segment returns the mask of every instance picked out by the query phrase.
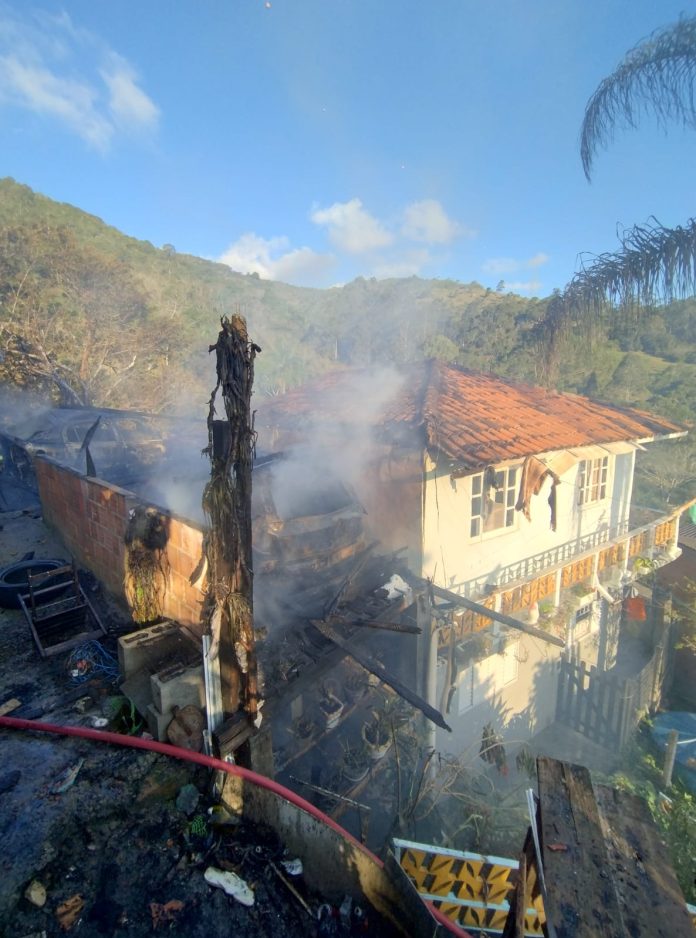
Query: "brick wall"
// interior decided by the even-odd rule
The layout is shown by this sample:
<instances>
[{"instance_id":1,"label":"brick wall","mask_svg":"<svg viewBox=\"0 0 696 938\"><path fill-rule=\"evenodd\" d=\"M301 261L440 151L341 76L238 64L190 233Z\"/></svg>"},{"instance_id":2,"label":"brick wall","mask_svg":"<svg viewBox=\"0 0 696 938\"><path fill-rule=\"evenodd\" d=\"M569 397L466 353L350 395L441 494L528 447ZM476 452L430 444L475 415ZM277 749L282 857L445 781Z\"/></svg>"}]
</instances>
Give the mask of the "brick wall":
<instances>
[{"instance_id":1,"label":"brick wall","mask_svg":"<svg viewBox=\"0 0 696 938\"><path fill-rule=\"evenodd\" d=\"M78 564L90 570L111 594L125 602L124 578L125 562L125 536L131 508L142 503L134 494L101 480L85 476L46 457L37 457L34 463L44 519L48 525L55 529ZM169 518L167 552L169 571L163 614L200 632L200 613L203 591L189 583L189 577L199 563L202 547L202 531L189 523L163 512Z\"/></svg>"}]
</instances>

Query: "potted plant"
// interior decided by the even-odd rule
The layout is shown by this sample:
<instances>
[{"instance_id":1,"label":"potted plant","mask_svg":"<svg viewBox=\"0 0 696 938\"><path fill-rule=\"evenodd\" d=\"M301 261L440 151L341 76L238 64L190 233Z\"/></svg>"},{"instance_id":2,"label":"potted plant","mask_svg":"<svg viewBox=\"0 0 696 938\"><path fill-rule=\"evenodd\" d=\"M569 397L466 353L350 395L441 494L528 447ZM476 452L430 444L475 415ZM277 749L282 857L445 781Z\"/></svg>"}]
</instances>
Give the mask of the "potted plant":
<instances>
[{"instance_id":1,"label":"potted plant","mask_svg":"<svg viewBox=\"0 0 696 938\"><path fill-rule=\"evenodd\" d=\"M362 738L365 744L370 760L376 762L383 758L390 748L392 741L392 725L387 710L373 710L371 718L362 726Z\"/></svg>"},{"instance_id":2,"label":"potted plant","mask_svg":"<svg viewBox=\"0 0 696 938\"><path fill-rule=\"evenodd\" d=\"M327 685L322 685L322 693L319 703L319 707L324 717L327 728L331 728L337 725L339 721L345 705Z\"/></svg>"},{"instance_id":3,"label":"potted plant","mask_svg":"<svg viewBox=\"0 0 696 938\"><path fill-rule=\"evenodd\" d=\"M366 676L362 670L354 669L349 673L344 682L344 688L349 698L354 702L359 700L364 696L367 691L368 683Z\"/></svg>"},{"instance_id":4,"label":"potted plant","mask_svg":"<svg viewBox=\"0 0 696 938\"><path fill-rule=\"evenodd\" d=\"M343 744L342 769L344 777L350 782L355 783L363 780L369 771L370 761L364 745L355 745Z\"/></svg>"}]
</instances>

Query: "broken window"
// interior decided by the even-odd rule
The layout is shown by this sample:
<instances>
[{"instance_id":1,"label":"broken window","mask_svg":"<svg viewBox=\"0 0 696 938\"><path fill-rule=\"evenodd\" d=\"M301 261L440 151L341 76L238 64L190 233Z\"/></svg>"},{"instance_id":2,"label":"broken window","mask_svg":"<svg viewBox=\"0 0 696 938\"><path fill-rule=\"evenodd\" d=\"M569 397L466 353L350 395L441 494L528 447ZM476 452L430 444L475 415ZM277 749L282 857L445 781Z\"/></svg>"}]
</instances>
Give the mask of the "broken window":
<instances>
[{"instance_id":1,"label":"broken window","mask_svg":"<svg viewBox=\"0 0 696 938\"><path fill-rule=\"evenodd\" d=\"M603 500L606 496L608 468L608 456L581 461L579 465L579 495L578 504L582 505Z\"/></svg>"},{"instance_id":2,"label":"broken window","mask_svg":"<svg viewBox=\"0 0 696 938\"><path fill-rule=\"evenodd\" d=\"M472 491L470 536L474 537L484 533L513 526L515 519L514 508L516 497L517 467L496 470L491 466L484 472L472 476Z\"/></svg>"}]
</instances>

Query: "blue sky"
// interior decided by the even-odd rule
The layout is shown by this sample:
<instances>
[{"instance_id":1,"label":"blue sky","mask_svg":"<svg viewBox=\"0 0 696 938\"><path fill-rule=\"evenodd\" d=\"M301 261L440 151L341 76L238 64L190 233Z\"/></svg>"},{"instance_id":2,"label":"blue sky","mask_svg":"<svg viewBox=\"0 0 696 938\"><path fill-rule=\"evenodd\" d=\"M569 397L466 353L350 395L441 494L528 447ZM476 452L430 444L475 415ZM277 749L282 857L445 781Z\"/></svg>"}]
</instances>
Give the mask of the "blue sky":
<instances>
[{"instance_id":1,"label":"blue sky","mask_svg":"<svg viewBox=\"0 0 696 938\"><path fill-rule=\"evenodd\" d=\"M656 217L667 226L686 221L696 205L696 135L677 126L664 135L649 118L639 130L622 132L610 149L599 154L591 186L585 181L578 153L579 130L586 99L634 43L691 8L668 0L339 0L69 0L65 3L0 0L0 171L54 199L74 204L137 238L230 264L235 269L306 286L328 286L362 276L448 277L495 286L501 280L518 293L543 296L564 285L576 269L578 255L615 249L617 227Z\"/></svg>"}]
</instances>

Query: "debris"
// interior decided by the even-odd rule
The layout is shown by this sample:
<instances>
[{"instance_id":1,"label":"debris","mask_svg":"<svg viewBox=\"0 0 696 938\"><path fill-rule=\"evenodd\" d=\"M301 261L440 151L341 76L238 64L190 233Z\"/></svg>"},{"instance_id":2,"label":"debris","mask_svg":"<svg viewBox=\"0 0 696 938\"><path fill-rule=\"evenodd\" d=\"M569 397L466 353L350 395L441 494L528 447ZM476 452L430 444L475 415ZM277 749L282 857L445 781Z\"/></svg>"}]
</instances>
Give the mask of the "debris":
<instances>
[{"instance_id":1,"label":"debris","mask_svg":"<svg viewBox=\"0 0 696 938\"><path fill-rule=\"evenodd\" d=\"M21 701L15 698L13 698L0 705L0 716L4 716L21 706Z\"/></svg>"},{"instance_id":2,"label":"debris","mask_svg":"<svg viewBox=\"0 0 696 938\"><path fill-rule=\"evenodd\" d=\"M65 931L69 931L76 923L84 906L84 900L80 894L75 894L57 907L56 912L56 916L61 927Z\"/></svg>"},{"instance_id":3,"label":"debris","mask_svg":"<svg viewBox=\"0 0 696 938\"><path fill-rule=\"evenodd\" d=\"M290 876L298 876L302 874L303 870L303 865L300 858L293 858L295 859L283 860L281 861L281 865Z\"/></svg>"},{"instance_id":4,"label":"debris","mask_svg":"<svg viewBox=\"0 0 696 938\"><path fill-rule=\"evenodd\" d=\"M200 799L200 794L197 788L192 784L186 784L179 791L176 801L176 808L188 816L193 815Z\"/></svg>"},{"instance_id":5,"label":"debris","mask_svg":"<svg viewBox=\"0 0 696 938\"><path fill-rule=\"evenodd\" d=\"M98 729L102 729L109 725L109 721L106 717L101 717L93 716L90 720L90 724L93 728Z\"/></svg>"},{"instance_id":6,"label":"debris","mask_svg":"<svg viewBox=\"0 0 696 938\"><path fill-rule=\"evenodd\" d=\"M200 840L205 840L208 834L208 828L205 816L198 813L188 824L188 833L190 837Z\"/></svg>"},{"instance_id":7,"label":"debris","mask_svg":"<svg viewBox=\"0 0 696 938\"><path fill-rule=\"evenodd\" d=\"M46 890L43 884L37 880L33 880L27 887L24 893L25 898L32 904L37 907L40 908L45 905L47 898Z\"/></svg>"},{"instance_id":8,"label":"debris","mask_svg":"<svg viewBox=\"0 0 696 938\"><path fill-rule=\"evenodd\" d=\"M80 644L72 650L66 664L66 669L73 679L73 683L79 684L97 676L101 676L111 682L115 682L119 675L119 667L118 662L103 646L98 640L90 640Z\"/></svg>"},{"instance_id":9,"label":"debris","mask_svg":"<svg viewBox=\"0 0 696 938\"><path fill-rule=\"evenodd\" d=\"M238 826L240 822L239 816L231 812L222 805L214 805L208 809L208 815L209 823L214 827L225 828Z\"/></svg>"},{"instance_id":10,"label":"debris","mask_svg":"<svg viewBox=\"0 0 696 938\"><path fill-rule=\"evenodd\" d=\"M109 720L114 720L128 703L127 698L121 695L115 695L104 698L101 706L102 712Z\"/></svg>"},{"instance_id":11,"label":"debris","mask_svg":"<svg viewBox=\"0 0 696 938\"><path fill-rule=\"evenodd\" d=\"M295 887L280 871L275 864L271 860L270 866L274 872L285 886L298 901L309 915L310 917L315 918L308 904Z\"/></svg>"},{"instance_id":12,"label":"debris","mask_svg":"<svg viewBox=\"0 0 696 938\"><path fill-rule=\"evenodd\" d=\"M157 929L163 925L170 925L177 922L177 918L184 909L185 905L182 901L174 899L163 904L151 902L149 907L152 918L153 929Z\"/></svg>"},{"instance_id":13,"label":"debris","mask_svg":"<svg viewBox=\"0 0 696 938\"><path fill-rule=\"evenodd\" d=\"M340 922L338 916L338 910L327 904L322 904L317 911L317 918L319 922L317 933L318 938L338 938L340 931Z\"/></svg>"},{"instance_id":14,"label":"debris","mask_svg":"<svg viewBox=\"0 0 696 938\"><path fill-rule=\"evenodd\" d=\"M348 895L346 895L339 908L339 915L342 922L347 926L350 924L352 909L352 898Z\"/></svg>"},{"instance_id":15,"label":"debris","mask_svg":"<svg viewBox=\"0 0 696 938\"><path fill-rule=\"evenodd\" d=\"M342 638L326 621L310 620L312 625L325 637L347 653L374 676L388 685L413 706L422 711L426 717L437 725L451 732L451 728L437 710L417 695L407 687L371 656L353 646Z\"/></svg>"},{"instance_id":16,"label":"debris","mask_svg":"<svg viewBox=\"0 0 696 938\"><path fill-rule=\"evenodd\" d=\"M93 699L90 695L86 695L76 700L74 706L74 710L79 713L83 714L93 707L94 703Z\"/></svg>"},{"instance_id":17,"label":"debris","mask_svg":"<svg viewBox=\"0 0 696 938\"><path fill-rule=\"evenodd\" d=\"M548 845L548 849L554 852L567 852L569 848L567 844L561 843L553 843Z\"/></svg>"},{"instance_id":18,"label":"debris","mask_svg":"<svg viewBox=\"0 0 696 938\"><path fill-rule=\"evenodd\" d=\"M77 762L72 765L67 767L54 781L49 790L51 794L61 794L68 790L74 783L85 760L81 757Z\"/></svg>"},{"instance_id":19,"label":"debris","mask_svg":"<svg viewBox=\"0 0 696 938\"><path fill-rule=\"evenodd\" d=\"M254 892L248 884L233 872L229 871L224 871L211 866L206 869L204 876L207 883L213 886L221 888L228 894L244 905L249 907L253 906L255 901Z\"/></svg>"},{"instance_id":20,"label":"debris","mask_svg":"<svg viewBox=\"0 0 696 938\"><path fill-rule=\"evenodd\" d=\"M413 592L408 583L396 573L382 586L387 592L387 597L390 601L403 595L405 604L408 605L412 602Z\"/></svg>"},{"instance_id":21,"label":"debris","mask_svg":"<svg viewBox=\"0 0 696 938\"><path fill-rule=\"evenodd\" d=\"M14 789L21 777L21 771L16 769L0 775L0 794L3 794Z\"/></svg>"}]
</instances>

